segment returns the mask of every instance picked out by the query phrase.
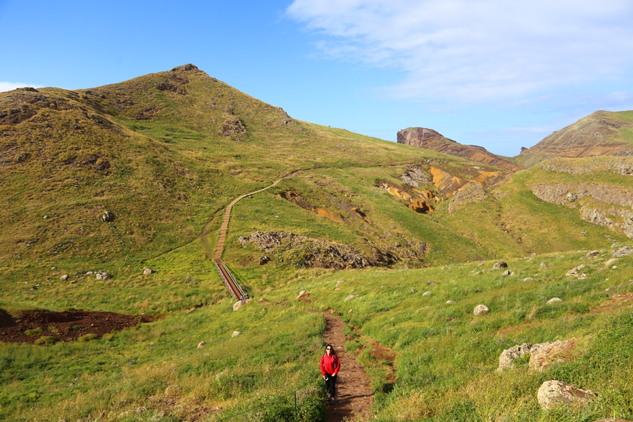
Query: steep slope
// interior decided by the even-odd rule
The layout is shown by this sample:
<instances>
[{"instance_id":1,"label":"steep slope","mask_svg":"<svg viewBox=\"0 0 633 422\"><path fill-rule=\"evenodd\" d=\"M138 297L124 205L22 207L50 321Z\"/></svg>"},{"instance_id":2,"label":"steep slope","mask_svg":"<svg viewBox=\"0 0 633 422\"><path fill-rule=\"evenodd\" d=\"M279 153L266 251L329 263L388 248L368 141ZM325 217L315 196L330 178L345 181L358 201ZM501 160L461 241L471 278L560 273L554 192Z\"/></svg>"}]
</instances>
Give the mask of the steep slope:
<instances>
[{"instance_id":1,"label":"steep slope","mask_svg":"<svg viewBox=\"0 0 633 422\"><path fill-rule=\"evenodd\" d=\"M523 149L520 155L515 157L516 161L524 166L529 167L544 160L555 157L566 158L577 158L599 156L633 156L633 111L612 112L598 111L573 124L553 133L529 149Z\"/></svg>"},{"instance_id":2,"label":"steep slope","mask_svg":"<svg viewBox=\"0 0 633 422\"><path fill-rule=\"evenodd\" d=\"M468 145L463 145L445 137L436 131L430 129L417 127L400 130L397 135L397 142L399 143L441 152L452 155L463 157L471 161L483 163L512 171L524 168L514 163L507 158L489 152L483 147Z\"/></svg>"}]
</instances>

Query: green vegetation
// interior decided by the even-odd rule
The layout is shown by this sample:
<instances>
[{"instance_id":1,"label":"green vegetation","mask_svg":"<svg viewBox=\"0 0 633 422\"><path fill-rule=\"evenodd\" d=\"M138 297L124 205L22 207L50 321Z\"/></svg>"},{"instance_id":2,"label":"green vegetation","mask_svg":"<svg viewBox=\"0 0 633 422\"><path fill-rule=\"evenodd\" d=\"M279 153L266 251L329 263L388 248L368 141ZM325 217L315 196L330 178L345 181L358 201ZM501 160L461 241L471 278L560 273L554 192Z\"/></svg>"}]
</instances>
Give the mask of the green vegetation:
<instances>
[{"instance_id":1,"label":"green vegetation","mask_svg":"<svg viewBox=\"0 0 633 422\"><path fill-rule=\"evenodd\" d=\"M582 221L579 205L559 206L539 200L532 191L534 184L601 183L628 190L631 178L613 171L613 160L600 158L573 161L580 174L563 171L571 163L556 160L557 171L539 165L510 177L480 163L291 119L283 110L258 101L192 68L148 75L118 84L74 92L50 88L34 93L0 93L0 110L31 110L21 122L0 125L0 193L4 201L0 213L0 307L15 319L26 309L105 311L166 316L153 322L103 336L85 335L75 342L64 343L40 329L27 330L36 345L0 343L0 419L5 420L163 421L241 419L268 421L294 420L294 392L298 401L298 421L321 421L325 409L317 363L322 350L323 310L332 309L347 322L345 349L367 368L374 391L375 421L591 421L608 416L633 418L631 333L632 256L605 267L611 248L630 241L619 231ZM381 253L398 257L391 266L339 271L305 264L310 242L295 248L282 244L265 252L238 239L256 232L287 231L329 245L347 245L365 257ZM254 300L236 312L208 254L215 245L225 206L239 195L262 188L297 169L303 172L235 205L222 258ZM526 357L511 371L495 373L500 352L514 345L577 338L573 359L557 363L546 373L528 371ZM476 181L480 170L509 179L495 188L487 185L487 198L448 212L454 193L436 186L428 173L431 165L463 180ZM587 407L541 412L536 401L537 388L547 379L557 379L600 392L599 399ZM434 211L419 215L405 200L376 185L383 182L405 189L402 175L414 165L429 177L416 189L431 192ZM505 258L515 275L504 277L491 264ZM564 273L583 262L587 278L566 277ZM473 317L472 308L482 302L493 310L487 316ZM625 220L607 205L591 203L619 223ZM300 290L310 291L310 301L293 301ZM585 258L586 250L601 249L599 258ZM110 280L95 279L96 271L108 271ZM53 336L61 331L51 322L44 325ZM547 306L553 296L563 301Z\"/></svg>"}]
</instances>

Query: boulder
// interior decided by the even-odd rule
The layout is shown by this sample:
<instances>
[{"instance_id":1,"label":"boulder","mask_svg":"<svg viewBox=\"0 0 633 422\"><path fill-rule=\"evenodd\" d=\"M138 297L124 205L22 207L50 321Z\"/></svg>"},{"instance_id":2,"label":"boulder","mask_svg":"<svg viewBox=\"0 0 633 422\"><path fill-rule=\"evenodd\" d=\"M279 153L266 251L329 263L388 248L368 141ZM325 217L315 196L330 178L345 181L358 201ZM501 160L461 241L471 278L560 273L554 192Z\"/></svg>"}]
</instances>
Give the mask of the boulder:
<instances>
[{"instance_id":1,"label":"boulder","mask_svg":"<svg viewBox=\"0 0 633 422\"><path fill-rule=\"evenodd\" d=\"M232 337L236 337L242 334L240 332L236 330L236 332L235 330L232 334Z\"/></svg>"},{"instance_id":2,"label":"boulder","mask_svg":"<svg viewBox=\"0 0 633 422\"><path fill-rule=\"evenodd\" d=\"M241 300L233 304L233 311L237 311L238 310L244 305L244 301L241 301Z\"/></svg>"},{"instance_id":3,"label":"boulder","mask_svg":"<svg viewBox=\"0 0 633 422\"><path fill-rule=\"evenodd\" d=\"M566 276L577 276L579 275L579 271L585 268L586 266L583 264L573 268L566 273Z\"/></svg>"},{"instance_id":4,"label":"boulder","mask_svg":"<svg viewBox=\"0 0 633 422\"><path fill-rule=\"evenodd\" d=\"M346 301L351 300L357 297L359 295L355 295L351 294L353 295L349 295L343 300Z\"/></svg>"},{"instance_id":5,"label":"boulder","mask_svg":"<svg viewBox=\"0 0 633 422\"><path fill-rule=\"evenodd\" d=\"M149 275L155 272L153 270L149 268L145 268L143 272L144 275Z\"/></svg>"},{"instance_id":6,"label":"boulder","mask_svg":"<svg viewBox=\"0 0 633 422\"><path fill-rule=\"evenodd\" d=\"M508 266L506 262L502 261L501 261L494 264L492 269L496 269L507 268Z\"/></svg>"},{"instance_id":7,"label":"boulder","mask_svg":"<svg viewBox=\"0 0 633 422\"><path fill-rule=\"evenodd\" d=\"M595 257L599 255L601 253L597 250L593 250L595 251L592 251L588 253L587 253L586 257Z\"/></svg>"},{"instance_id":8,"label":"boulder","mask_svg":"<svg viewBox=\"0 0 633 422\"><path fill-rule=\"evenodd\" d=\"M113 213L109 211L106 210L101 214L100 219L103 222L110 222L114 221L115 217Z\"/></svg>"},{"instance_id":9,"label":"boulder","mask_svg":"<svg viewBox=\"0 0 633 422\"><path fill-rule=\"evenodd\" d=\"M557 341L553 342L541 343L533 346L529 363L530 370L543 372L549 368L554 363L563 361L575 347L575 340L571 339L569 340Z\"/></svg>"},{"instance_id":10,"label":"boulder","mask_svg":"<svg viewBox=\"0 0 633 422\"><path fill-rule=\"evenodd\" d=\"M612 256L617 258L620 257L624 257L633 254L633 249L629 246L625 246L615 250L612 252Z\"/></svg>"},{"instance_id":11,"label":"boulder","mask_svg":"<svg viewBox=\"0 0 633 422\"><path fill-rule=\"evenodd\" d=\"M197 346L198 350L199 349L205 346L206 344L206 342L205 341L201 341Z\"/></svg>"},{"instance_id":12,"label":"boulder","mask_svg":"<svg viewBox=\"0 0 633 422\"><path fill-rule=\"evenodd\" d=\"M65 274L61 276L60 279L60 280L64 281L68 280L69 276L66 274Z\"/></svg>"},{"instance_id":13,"label":"boulder","mask_svg":"<svg viewBox=\"0 0 633 422\"><path fill-rule=\"evenodd\" d=\"M554 297L547 301L546 304L549 305L553 304L557 302L562 302L562 299L558 298L559 297Z\"/></svg>"},{"instance_id":14,"label":"boulder","mask_svg":"<svg viewBox=\"0 0 633 422\"><path fill-rule=\"evenodd\" d=\"M301 291L298 296L297 295L296 301L300 301L302 299L309 297L310 295L309 293L305 291Z\"/></svg>"},{"instance_id":15,"label":"boulder","mask_svg":"<svg viewBox=\"0 0 633 422\"><path fill-rule=\"evenodd\" d=\"M108 273L104 271L98 271L95 276L96 279L99 280L107 280L111 279L111 275Z\"/></svg>"},{"instance_id":16,"label":"boulder","mask_svg":"<svg viewBox=\"0 0 633 422\"><path fill-rule=\"evenodd\" d=\"M504 369L509 369L514 367L514 361L529 353L533 344L525 343L521 345L517 345L503 351L499 358L499 366L496 370L501 373Z\"/></svg>"},{"instance_id":17,"label":"boulder","mask_svg":"<svg viewBox=\"0 0 633 422\"><path fill-rule=\"evenodd\" d=\"M423 293L423 296L428 296L432 294L432 293L431 291L427 291Z\"/></svg>"},{"instance_id":18,"label":"boulder","mask_svg":"<svg viewBox=\"0 0 633 422\"><path fill-rule=\"evenodd\" d=\"M512 273L511 274L510 270L505 270L502 275L505 276L510 276Z\"/></svg>"},{"instance_id":19,"label":"boulder","mask_svg":"<svg viewBox=\"0 0 633 422\"><path fill-rule=\"evenodd\" d=\"M573 404L582 405L588 403L597 397L597 393L587 389L583 389L566 383L561 381L551 380L543 383L538 391L538 401L541 408L547 410L551 410L564 405Z\"/></svg>"},{"instance_id":20,"label":"boulder","mask_svg":"<svg viewBox=\"0 0 633 422\"><path fill-rule=\"evenodd\" d=\"M486 306L482 304L478 305L474 308L474 315L479 316L484 315L490 312L490 309Z\"/></svg>"}]
</instances>

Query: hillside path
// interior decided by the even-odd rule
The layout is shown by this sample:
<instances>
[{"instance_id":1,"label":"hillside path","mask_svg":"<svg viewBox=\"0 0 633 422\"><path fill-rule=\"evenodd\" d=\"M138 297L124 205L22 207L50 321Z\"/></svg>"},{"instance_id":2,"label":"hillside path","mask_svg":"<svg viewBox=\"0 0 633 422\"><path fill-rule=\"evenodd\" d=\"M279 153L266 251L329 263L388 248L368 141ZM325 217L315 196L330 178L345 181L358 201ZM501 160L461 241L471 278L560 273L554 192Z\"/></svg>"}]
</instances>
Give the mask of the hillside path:
<instances>
[{"instance_id":1,"label":"hillside path","mask_svg":"<svg viewBox=\"0 0 633 422\"><path fill-rule=\"evenodd\" d=\"M345 420L365 420L370 416L373 399L373 391L366 373L362 367L353 356L345 352L345 340L343 332L344 322L340 319L332 315L324 314L326 321L326 329L324 333L324 342L332 345L340 360L341 370L338 376L336 399L328 405L328 422L341 422Z\"/></svg>"},{"instance_id":2,"label":"hillside path","mask_svg":"<svg viewBox=\"0 0 633 422\"><path fill-rule=\"evenodd\" d=\"M208 259L221 259L225 237L230 219L230 216L232 208L237 202L246 197L266 190L278 184L282 180L290 178L302 172L304 170L297 170L275 181L270 185L264 188L248 193L242 195L232 201L227 207L224 213L223 221L220 230L218 241L216 247L214 256L212 258L208 252ZM206 224L201 235L200 235L207 250L210 250L206 241L206 237L208 234L208 230L215 217L215 213L213 218Z\"/></svg>"}]
</instances>

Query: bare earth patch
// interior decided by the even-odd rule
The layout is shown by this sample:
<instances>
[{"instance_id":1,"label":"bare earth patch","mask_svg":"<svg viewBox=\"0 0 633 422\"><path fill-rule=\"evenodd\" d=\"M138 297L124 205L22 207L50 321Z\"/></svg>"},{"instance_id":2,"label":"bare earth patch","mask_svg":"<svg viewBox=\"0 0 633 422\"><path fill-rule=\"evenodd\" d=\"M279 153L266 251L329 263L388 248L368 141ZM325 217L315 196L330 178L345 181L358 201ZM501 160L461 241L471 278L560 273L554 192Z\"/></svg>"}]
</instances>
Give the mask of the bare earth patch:
<instances>
[{"instance_id":1,"label":"bare earth patch","mask_svg":"<svg viewBox=\"0 0 633 422\"><path fill-rule=\"evenodd\" d=\"M70 311L56 312L39 310L22 312L16 318L0 308L0 342L23 343L31 344L43 336L53 337L58 341L72 341L89 334L99 337L110 332L137 325L144 322L152 322L156 316L142 315L137 316L120 314L109 312L96 312Z\"/></svg>"}]
</instances>

